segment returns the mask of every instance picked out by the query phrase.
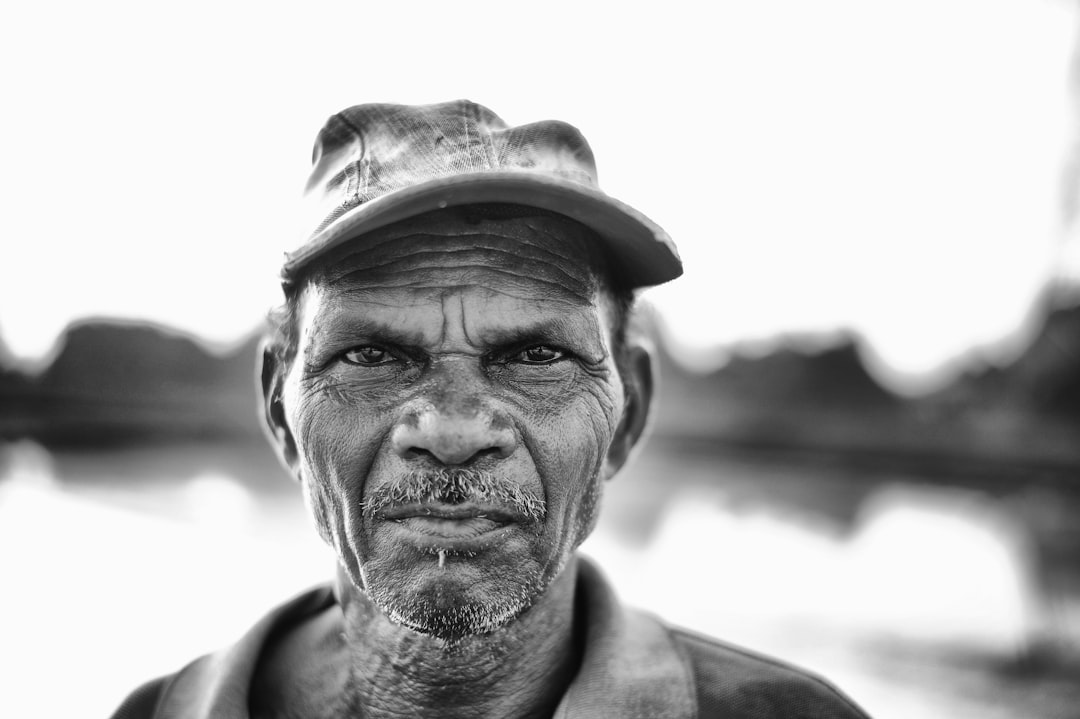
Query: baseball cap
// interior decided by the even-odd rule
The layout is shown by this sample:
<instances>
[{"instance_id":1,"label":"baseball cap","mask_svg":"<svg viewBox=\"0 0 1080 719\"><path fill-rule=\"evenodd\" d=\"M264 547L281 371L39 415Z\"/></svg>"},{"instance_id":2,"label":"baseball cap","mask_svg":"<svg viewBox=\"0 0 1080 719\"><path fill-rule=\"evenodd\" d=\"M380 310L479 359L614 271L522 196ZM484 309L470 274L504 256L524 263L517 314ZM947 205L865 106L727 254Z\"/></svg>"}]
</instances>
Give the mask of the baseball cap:
<instances>
[{"instance_id":1,"label":"baseball cap","mask_svg":"<svg viewBox=\"0 0 1080 719\"><path fill-rule=\"evenodd\" d=\"M566 216L593 230L604 244L612 275L625 287L635 288L660 284L682 275L682 266L676 247L665 231L642 213L600 191L593 153L578 129L561 121L545 121L511 127L488 108L466 100L426 105L367 104L350 107L332 116L318 134L313 151L313 167L305 192L312 232L303 243L288 253L281 274L286 286L301 276L306 268L329 252L369 232L424 213L455 206L486 204L521 205Z\"/></svg>"}]
</instances>

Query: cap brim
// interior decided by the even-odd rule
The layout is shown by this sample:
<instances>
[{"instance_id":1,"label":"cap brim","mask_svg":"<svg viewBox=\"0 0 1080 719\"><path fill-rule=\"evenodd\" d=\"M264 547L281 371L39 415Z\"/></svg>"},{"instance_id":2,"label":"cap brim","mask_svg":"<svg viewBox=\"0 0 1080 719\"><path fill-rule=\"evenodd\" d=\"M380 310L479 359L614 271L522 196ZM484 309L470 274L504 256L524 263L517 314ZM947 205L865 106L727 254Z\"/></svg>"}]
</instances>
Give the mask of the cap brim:
<instances>
[{"instance_id":1,"label":"cap brim","mask_svg":"<svg viewBox=\"0 0 1080 719\"><path fill-rule=\"evenodd\" d=\"M564 215L594 230L605 242L612 265L611 270L623 286L634 287L654 286L682 275L682 264L673 242L664 230L640 212L600 191L568 180L521 171L489 171L449 176L427 181L380 196L345 212L294 252L288 254L282 269L282 277L287 282L295 279L314 261L347 242L369 232L424 213L449 207L487 203L505 203L529 206Z\"/></svg>"}]
</instances>

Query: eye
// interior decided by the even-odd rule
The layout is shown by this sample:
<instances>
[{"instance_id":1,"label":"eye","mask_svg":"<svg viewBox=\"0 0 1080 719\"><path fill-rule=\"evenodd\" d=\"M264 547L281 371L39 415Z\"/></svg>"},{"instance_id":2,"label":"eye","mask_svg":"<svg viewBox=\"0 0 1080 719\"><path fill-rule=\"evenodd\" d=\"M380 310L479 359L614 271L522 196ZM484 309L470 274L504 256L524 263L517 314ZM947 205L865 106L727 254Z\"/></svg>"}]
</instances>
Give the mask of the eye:
<instances>
[{"instance_id":1,"label":"eye","mask_svg":"<svg viewBox=\"0 0 1080 719\"><path fill-rule=\"evenodd\" d=\"M371 366L387 364L394 361L395 357L387 351L377 346L366 345L353 348L345 352L342 356L347 363L363 366Z\"/></svg>"},{"instance_id":2,"label":"eye","mask_svg":"<svg viewBox=\"0 0 1080 719\"><path fill-rule=\"evenodd\" d=\"M511 360L522 364L537 365L550 364L566 357L568 355L564 351L545 345L535 345L524 350L513 356Z\"/></svg>"}]
</instances>

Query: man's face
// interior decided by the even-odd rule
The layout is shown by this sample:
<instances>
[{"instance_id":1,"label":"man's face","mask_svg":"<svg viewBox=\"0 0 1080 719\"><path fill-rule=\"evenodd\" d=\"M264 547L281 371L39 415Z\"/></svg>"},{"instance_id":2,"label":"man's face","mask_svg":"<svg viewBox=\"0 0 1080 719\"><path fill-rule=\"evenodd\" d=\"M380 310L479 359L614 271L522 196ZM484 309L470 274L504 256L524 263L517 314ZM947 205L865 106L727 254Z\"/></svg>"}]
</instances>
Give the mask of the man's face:
<instances>
[{"instance_id":1,"label":"man's face","mask_svg":"<svg viewBox=\"0 0 1080 719\"><path fill-rule=\"evenodd\" d=\"M418 220L374 234L360 247L327 265L302 296L299 350L282 383L284 417L295 448L295 464L322 535L334 546L347 573L391 619L414 629L448 638L490 630L518 616L545 589L593 527L601 483L613 469L606 461L626 399L611 351L611 304L592 270L583 237L573 225L554 218L525 218L473 224L445 216Z\"/></svg>"}]
</instances>

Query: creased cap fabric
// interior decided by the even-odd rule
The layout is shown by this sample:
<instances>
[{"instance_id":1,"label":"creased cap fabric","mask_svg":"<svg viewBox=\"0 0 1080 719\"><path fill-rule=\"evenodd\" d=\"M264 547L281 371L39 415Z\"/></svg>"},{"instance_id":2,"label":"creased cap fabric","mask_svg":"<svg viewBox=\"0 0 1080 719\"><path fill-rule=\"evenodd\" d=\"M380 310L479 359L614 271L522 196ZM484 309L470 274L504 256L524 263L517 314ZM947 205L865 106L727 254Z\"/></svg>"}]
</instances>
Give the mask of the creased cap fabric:
<instances>
[{"instance_id":1,"label":"creased cap fabric","mask_svg":"<svg viewBox=\"0 0 1080 719\"><path fill-rule=\"evenodd\" d=\"M287 285L296 280L311 263L337 247L368 232L423 213L448 207L487 203L505 203L529 206L564 215L592 229L604 241L614 277L627 288L656 285L678 277L683 270L675 245L665 231L637 210L603 193L598 186L594 157L585 139L575 127L555 120L510 127L486 107L464 100L421 106L370 104L353 106L331 117L319 133L313 151L313 169L305 191L312 233L300 246L287 253L281 276Z\"/></svg>"}]
</instances>

